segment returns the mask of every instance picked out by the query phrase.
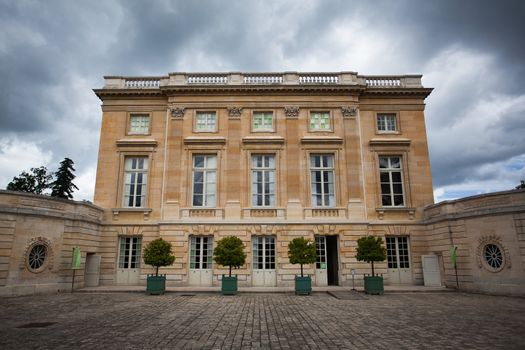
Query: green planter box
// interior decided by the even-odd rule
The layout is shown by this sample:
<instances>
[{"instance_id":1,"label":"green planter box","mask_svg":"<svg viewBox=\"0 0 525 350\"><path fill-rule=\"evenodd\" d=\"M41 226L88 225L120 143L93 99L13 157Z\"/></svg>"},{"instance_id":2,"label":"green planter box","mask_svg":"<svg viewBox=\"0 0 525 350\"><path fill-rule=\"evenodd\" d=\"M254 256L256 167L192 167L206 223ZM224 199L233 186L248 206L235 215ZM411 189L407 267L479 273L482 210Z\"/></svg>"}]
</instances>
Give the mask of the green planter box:
<instances>
[{"instance_id":1,"label":"green planter box","mask_svg":"<svg viewBox=\"0 0 525 350\"><path fill-rule=\"evenodd\" d=\"M157 276L153 275L148 275L147 278L147 291L146 289L147 294L152 295L163 295L165 291L166 279L166 275L161 275Z\"/></svg>"},{"instance_id":2,"label":"green planter box","mask_svg":"<svg viewBox=\"0 0 525 350\"><path fill-rule=\"evenodd\" d=\"M222 275L221 294L224 295L233 295L237 294L238 288L238 283L237 276L227 277L229 276Z\"/></svg>"},{"instance_id":3,"label":"green planter box","mask_svg":"<svg viewBox=\"0 0 525 350\"><path fill-rule=\"evenodd\" d=\"M310 295L312 290L311 281L311 277L309 276L304 277L296 276L295 277L295 294L298 295Z\"/></svg>"},{"instance_id":4,"label":"green planter box","mask_svg":"<svg viewBox=\"0 0 525 350\"><path fill-rule=\"evenodd\" d=\"M364 276L364 285L365 293L370 294L374 294L378 295L380 294L384 294L384 288L383 277L381 276Z\"/></svg>"}]
</instances>

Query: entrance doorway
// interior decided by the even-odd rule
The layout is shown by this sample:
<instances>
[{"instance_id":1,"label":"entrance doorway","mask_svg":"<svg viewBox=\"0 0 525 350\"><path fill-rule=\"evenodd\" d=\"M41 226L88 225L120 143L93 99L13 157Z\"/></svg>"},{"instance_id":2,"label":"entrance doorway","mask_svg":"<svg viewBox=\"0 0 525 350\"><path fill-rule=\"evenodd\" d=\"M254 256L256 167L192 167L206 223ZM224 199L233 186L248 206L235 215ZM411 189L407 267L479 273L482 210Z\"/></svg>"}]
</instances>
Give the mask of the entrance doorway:
<instances>
[{"instance_id":1,"label":"entrance doorway","mask_svg":"<svg viewBox=\"0 0 525 350\"><path fill-rule=\"evenodd\" d=\"M119 256L117 274L117 284L139 285L140 276L141 245L141 237L133 236L121 236L119 239Z\"/></svg>"},{"instance_id":2,"label":"entrance doorway","mask_svg":"<svg viewBox=\"0 0 525 350\"><path fill-rule=\"evenodd\" d=\"M315 236L317 254L316 269L316 286L339 285L338 276L338 243L337 236L333 235L334 236Z\"/></svg>"},{"instance_id":3,"label":"entrance doorway","mask_svg":"<svg viewBox=\"0 0 525 350\"><path fill-rule=\"evenodd\" d=\"M275 237L271 236L254 236L252 239L252 252L253 256L252 281L252 286L276 286L275 253Z\"/></svg>"},{"instance_id":4,"label":"entrance doorway","mask_svg":"<svg viewBox=\"0 0 525 350\"><path fill-rule=\"evenodd\" d=\"M388 275L390 284L412 284L412 274L410 260L409 236L391 236L386 238L387 257L388 267Z\"/></svg>"},{"instance_id":5,"label":"entrance doorway","mask_svg":"<svg viewBox=\"0 0 525 350\"><path fill-rule=\"evenodd\" d=\"M190 239L190 253L189 286L212 286L213 276L212 264L213 252L213 236L192 236Z\"/></svg>"}]
</instances>

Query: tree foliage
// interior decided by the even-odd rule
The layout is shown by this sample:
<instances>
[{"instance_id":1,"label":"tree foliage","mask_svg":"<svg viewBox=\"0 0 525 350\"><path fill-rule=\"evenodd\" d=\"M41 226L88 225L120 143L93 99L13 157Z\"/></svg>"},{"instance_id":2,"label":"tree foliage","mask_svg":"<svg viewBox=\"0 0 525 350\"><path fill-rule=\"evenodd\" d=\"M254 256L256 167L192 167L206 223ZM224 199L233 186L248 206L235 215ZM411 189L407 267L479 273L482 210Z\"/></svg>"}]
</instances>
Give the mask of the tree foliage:
<instances>
[{"instance_id":1,"label":"tree foliage","mask_svg":"<svg viewBox=\"0 0 525 350\"><path fill-rule=\"evenodd\" d=\"M525 189L525 180L521 180L519 185L514 188L516 189Z\"/></svg>"},{"instance_id":2,"label":"tree foliage","mask_svg":"<svg viewBox=\"0 0 525 350\"><path fill-rule=\"evenodd\" d=\"M371 264L372 270L372 275L374 275L374 262L380 262L386 260L386 250L383 245L383 241L381 237L368 236L362 237L357 240L357 250L356 259L359 261L364 261Z\"/></svg>"},{"instance_id":3,"label":"tree foliage","mask_svg":"<svg viewBox=\"0 0 525 350\"><path fill-rule=\"evenodd\" d=\"M175 261L175 257L171 252L172 244L160 238L152 241L144 248L143 261L144 259L145 264L150 265L156 267L156 276L158 276L159 267L167 266L171 265Z\"/></svg>"},{"instance_id":4,"label":"tree foliage","mask_svg":"<svg viewBox=\"0 0 525 350\"><path fill-rule=\"evenodd\" d=\"M292 240L288 245L288 254L289 260L291 264L300 264L301 270L301 277L303 277L303 264L311 264L316 262L317 256L316 247L314 242L310 240L303 237L297 237Z\"/></svg>"},{"instance_id":5,"label":"tree foliage","mask_svg":"<svg viewBox=\"0 0 525 350\"><path fill-rule=\"evenodd\" d=\"M7 190L23 192L38 194L43 194L46 189L49 188L50 182L52 179L52 175L48 174L47 167L42 166L38 168L31 168L31 174L24 171L17 177L14 177L12 181L8 184L6 188Z\"/></svg>"},{"instance_id":6,"label":"tree foliage","mask_svg":"<svg viewBox=\"0 0 525 350\"><path fill-rule=\"evenodd\" d=\"M74 198L72 194L74 190L79 188L72 182L76 176L72 173L76 170L73 166L74 162L70 159L66 157L61 163L60 161L60 166L58 170L55 174L55 180L51 184L51 190L52 188L51 196L61 198L70 199Z\"/></svg>"},{"instance_id":7,"label":"tree foliage","mask_svg":"<svg viewBox=\"0 0 525 350\"><path fill-rule=\"evenodd\" d=\"M218 241L217 245L214 250L213 255L214 261L220 265L229 267L229 277L231 277L231 272L232 268L238 268L244 265L246 259L246 255L244 251L244 245L242 241L237 237L231 236L226 237Z\"/></svg>"}]
</instances>

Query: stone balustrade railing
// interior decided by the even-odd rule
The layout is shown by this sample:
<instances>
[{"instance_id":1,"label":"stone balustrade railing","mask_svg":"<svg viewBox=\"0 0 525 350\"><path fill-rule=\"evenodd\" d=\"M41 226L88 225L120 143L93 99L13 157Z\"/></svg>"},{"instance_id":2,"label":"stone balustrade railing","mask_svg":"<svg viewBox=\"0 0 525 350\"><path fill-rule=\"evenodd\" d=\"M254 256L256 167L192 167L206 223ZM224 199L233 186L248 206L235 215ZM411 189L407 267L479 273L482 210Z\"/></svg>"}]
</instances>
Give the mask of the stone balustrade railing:
<instances>
[{"instance_id":1,"label":"stone balustrade railing","mask_svg":"<svg viewBox=\"0 0 525 350\"><path fill-rule=\"evenodd\" d=\"M421 83L421 75L383 76L361 76L354 72L343 72L301 73L295 72L273 73L242 73L233 72L229 73L171 73L167 76L159 77L117 77L113 76L105 77L105 84L104 88L109 89L115 88L120 89L154 89L166 86L203 85L317 85L364 85L370 88L419 88L423 87Z\"/></svg>"}]
</instances>

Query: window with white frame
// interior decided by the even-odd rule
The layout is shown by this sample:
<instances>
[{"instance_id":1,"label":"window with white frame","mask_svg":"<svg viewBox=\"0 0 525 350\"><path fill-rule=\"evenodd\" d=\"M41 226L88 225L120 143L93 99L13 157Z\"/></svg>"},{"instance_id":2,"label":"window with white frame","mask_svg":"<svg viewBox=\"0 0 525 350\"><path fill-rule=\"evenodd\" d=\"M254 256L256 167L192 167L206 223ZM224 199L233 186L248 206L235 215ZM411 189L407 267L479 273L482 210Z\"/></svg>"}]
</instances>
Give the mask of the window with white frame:
<instances>
[{"instance_id":1,"label":"window with white frame","mask_svg":"<svg viewBox=\"0 0 525 350\"><path fill-rule=\"evenodd\" d=\"M147 115L137 114L132 114L131 116L130 114L129 127L129 134L149 134L150 122L150 116L146 114Z\"/></svg>"},{"instance_id":2,"label":"window with white frame","mask_svg":"<svg viewBox=\"0 0 525 350\"><path fill-rule=\"evenodd\" d=\"M213 263L213 236L191 236L190 243L190 269L212 269Z\"/></svg>"},{"instance_id":3,"label":"window with white frame","mask_svg":"<svg viewBox=\"0 0 525 350\"><path fill-rule=\"evenodd\" d=\"M193 155L193 188L192 205L196 207L213 207L216 205L217 161L217 155Z\"/></svg>"},{"instance_id":4,"label":"window with white frame","mask_svg":"<svg viewBox=\"0 0 525 350\"><path fill-rule=\"evenodd\" d=\"M125 159L124 182L124 186L123 207L143 207L145 204L146 189L148 170L148 157L128 157Z\"/></svg>"},{"instance_id":5,"label":"window with white frame","mask_svg":"<svg viewBox=\"0 0 525 350\"><path fill-rule=\"evenodd\" d=\"M252 239L253 268L255 270L275 270L276 255L275 242L275 237L271 236L253 236Z\"/></svg>"},{"instance_id":6,"label":"window with white frame","mask_svg":"<svg viewBox=\"0 0 525 350\"><path fill-rule=\"evenodd\" d=\"M405 205L403 186L402 161L401 156L380 156L379 161L381 196L382 206L389 206L396 207Z\"/></svg>"},{"instance_id":7,"label":"window with white frame","mask_svg":"<svg viewBox=\"0 0 525 350\"><path fill-rule=\"evenodd\" d=\"M252 155L252 206L275 206L275 155Z\"/></svg>"},{"instance_id":8,"label":"window with white frame","mask_svg":"<svg viewBox=\"0 0 525 350\"><path fill-rule=\"evenodd\" d=\"M257 132L269 131L270 132L274 131L273 118L273 112L253 112L252 121L252 131Z\"/></svg>"},{"instance_id":9,"label":"window with white frame","mask_svg":"<svg viewBox=\"0 0 525 350\"><path fill-rule=\"evenodd\" d=\"M397 118L395 113L385 113L381 114L377 114L377 128L379 132L396 132L397 130Z\"/></svg>"},{"instance_id":10,"label":"window with white frame","mask_svg":"<svg viewBox=\"0 0 525 350\"><path fill-rule=\"evenodd\" d=\"M311 154L310 159L311 187L311 198L312 206L321 207L328 207L335 206L335 197L334 174L334 159L333 155L319 154Z\"/></svg>"},{"instance_id":11,"label":"window with white frame","mask_svg":"<svg viewBox=\"0 0 525 350\"><path fill-rule=\"evenodd\" d=\"M211 111L206 111L208 112L197 112L195 118L196 118L195 123L195 131L200 132L215 132L217 129L217 117L215 112Z\"/></svg>"},{"instance_id":12,"label":"window with white frame","mask_svg":"<svg viewBox=\"0 0 525 350\"><path fill-rule=\"evenodd\" d=\"M309 127L310 131L329 131L331 130L330 119L330 113L328 112L310 112L310 116Z\"/></svg>"}]
</instances>

